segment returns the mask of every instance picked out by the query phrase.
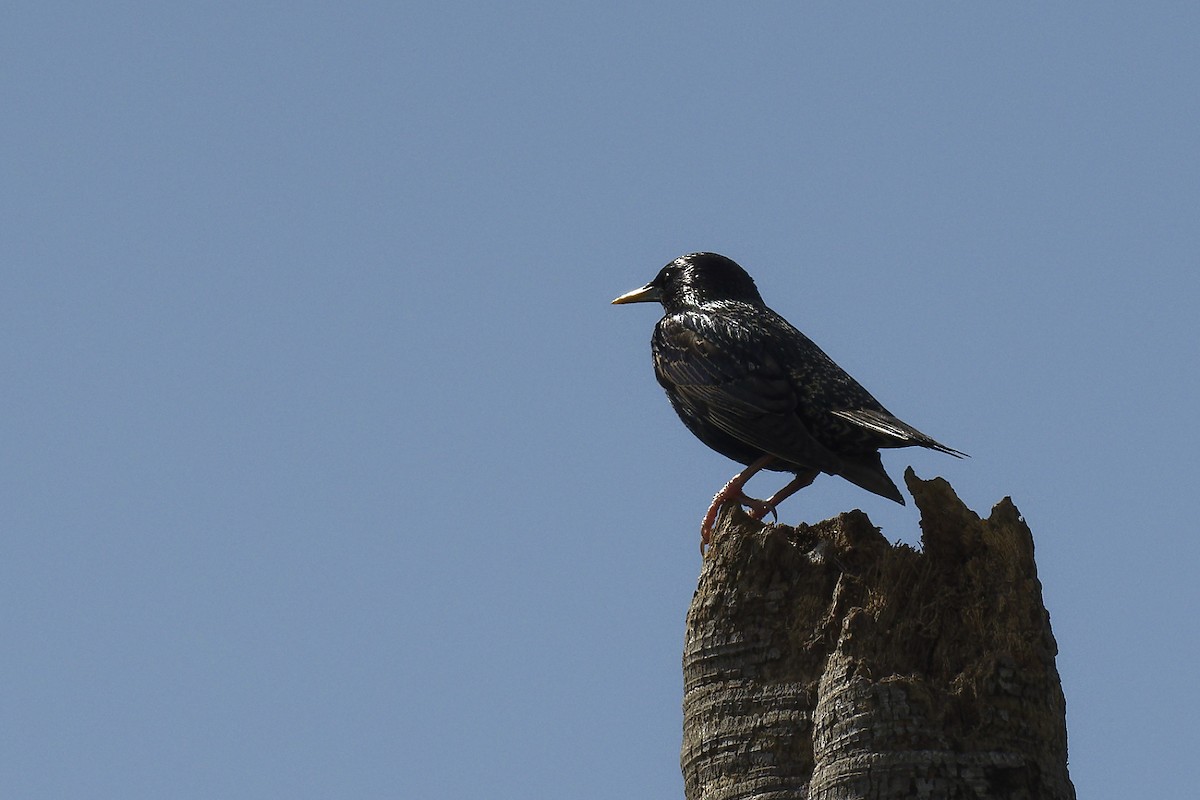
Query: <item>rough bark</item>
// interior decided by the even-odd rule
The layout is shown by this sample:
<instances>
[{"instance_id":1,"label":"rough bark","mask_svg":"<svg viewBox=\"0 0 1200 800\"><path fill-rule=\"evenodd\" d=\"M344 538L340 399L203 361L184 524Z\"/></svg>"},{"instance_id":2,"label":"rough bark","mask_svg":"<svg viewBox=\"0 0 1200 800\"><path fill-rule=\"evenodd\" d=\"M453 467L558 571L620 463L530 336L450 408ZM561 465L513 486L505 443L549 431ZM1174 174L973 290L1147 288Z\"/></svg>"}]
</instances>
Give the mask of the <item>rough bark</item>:
<instances>
[{"instance_id":1,"label":"rough bark","mask_svg":"<svg viewBox=\"0 0 1200 800\"><path fill-rule=\"evenodd\" d=\"M888 543L862 512L855 511L811 526L762 525L734 507L723 512L688 615L684 663L684 737L681 761L688 800L903 798L1075 798L1066 765L1065 702L1055 664L1056 647L1036 574L1032 533L1007 497L983 520L966 508L944 480L919 481L909 469L904 476L922 514L922 550Z\"/></svg>"}]
</instances>

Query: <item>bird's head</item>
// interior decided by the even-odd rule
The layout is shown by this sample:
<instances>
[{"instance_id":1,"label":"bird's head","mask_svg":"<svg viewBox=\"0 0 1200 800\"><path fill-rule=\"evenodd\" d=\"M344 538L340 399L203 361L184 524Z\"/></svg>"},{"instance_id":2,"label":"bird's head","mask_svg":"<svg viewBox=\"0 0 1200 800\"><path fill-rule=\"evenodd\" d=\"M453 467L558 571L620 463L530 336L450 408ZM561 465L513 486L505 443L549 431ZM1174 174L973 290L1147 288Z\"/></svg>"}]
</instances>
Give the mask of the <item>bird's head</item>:
<instances>
[{"instance_id":1,"label":"bird's head","mask_svg":"<svg viewBox=\"0 0 1200 800\"><path fill-rule=\"evenodd\" d=\"M751 277L734 261L718 254L702 252L682 256L664 266L653 280L645 286L622 295L613 300L613 305L642 302L660 302L667 312L700 307L709 303L724 301L742 302L761 307L764 303Z\"/></svg>"}]
</instances>

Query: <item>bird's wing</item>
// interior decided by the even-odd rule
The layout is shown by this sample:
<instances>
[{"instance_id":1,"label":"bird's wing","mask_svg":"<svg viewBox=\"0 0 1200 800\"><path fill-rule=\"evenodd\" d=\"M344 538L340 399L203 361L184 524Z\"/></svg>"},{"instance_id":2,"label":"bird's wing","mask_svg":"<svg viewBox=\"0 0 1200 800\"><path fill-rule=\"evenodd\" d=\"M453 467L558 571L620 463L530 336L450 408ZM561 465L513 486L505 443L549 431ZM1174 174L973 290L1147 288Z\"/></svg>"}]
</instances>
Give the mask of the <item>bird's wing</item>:
<instances>
[{"instance_id":1,"label":"bird's wing","mask_svg":"<svg viewBox=\"0 0 1200 800\"><path fill-rule=\"evenodd\" d=\"M838 470L841 460L815 440L798 414L799 401L790 374L766 342L726 319L688 312L665 316L656 328L653 345L656 374L677 405L743 443L792 463L831 472Z\"/></svg>"},{"instance_id":2,"label":"bird's wing","mask_svg":"<svg viewBox=\"0 0 1200 800\"><path fill-rule=\"evenodd\" d=\"M966 457L965 453L943 445L915 428L890 414L868 409L850 409L848 410L833 410L833 414L862 428L897 440L896 446L917 445L936 450L959 458Z\"/></svg>"}]
</instances>

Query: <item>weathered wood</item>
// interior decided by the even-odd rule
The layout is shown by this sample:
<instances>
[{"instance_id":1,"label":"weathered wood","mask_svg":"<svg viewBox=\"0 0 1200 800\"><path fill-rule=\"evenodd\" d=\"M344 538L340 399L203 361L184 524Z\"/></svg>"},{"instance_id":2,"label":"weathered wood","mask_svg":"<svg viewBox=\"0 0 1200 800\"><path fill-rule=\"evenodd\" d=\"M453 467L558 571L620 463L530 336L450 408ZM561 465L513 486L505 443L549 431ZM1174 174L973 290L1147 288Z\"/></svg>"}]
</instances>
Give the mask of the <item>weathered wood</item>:
<instances>
[{"instance_id":1,"label":"weathered wood","mask_svg":"<svg viewBox=\"0 0 1200 800\"><path fill-rule=\"evenodd\" d=\"M853 512L810 526L762 525L734 507L723 512L688 615L684 663L684 739L681 760L688 800L904 798L1075 798L1066 767L1065 703L1055 665L1056 648L1036 573L1032 535L1009 498L1000 502L985 521L966 508L944 480L919 481L909 469L904 476L922 514L922 550L888 543L862 512Z\"/></svg>"}]
</instances>

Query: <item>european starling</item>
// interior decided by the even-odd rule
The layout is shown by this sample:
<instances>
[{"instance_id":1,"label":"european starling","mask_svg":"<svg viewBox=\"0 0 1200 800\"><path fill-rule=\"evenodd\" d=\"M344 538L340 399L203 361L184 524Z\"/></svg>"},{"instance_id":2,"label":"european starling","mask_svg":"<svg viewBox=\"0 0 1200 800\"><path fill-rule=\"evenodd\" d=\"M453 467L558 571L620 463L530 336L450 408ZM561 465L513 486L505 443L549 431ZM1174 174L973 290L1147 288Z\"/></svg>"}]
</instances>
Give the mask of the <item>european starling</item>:
<instances>
[{"instance_id":1,"label":"european starling","mask_svg":"<svg viewBox=\"0 0 1200 800\"><path fill-rule=\"evenodd\" d=\"M820 473L837 475L869 491L903 505L905 500L882 466L879 449L918 445L958 457L964 456L895 417L807 337L766 306L751 277L736 262L715 253L691 253L668 263L648 285L615 298L614 304L660 301L665 313L654 329L651 345L656 376L681 420L696 437L721 454L748 466L717 493L701 524L701 551L708 545L719 508L732 501L749 507L751 515L761 520L790 495L810 484ZM743 491L744 484L761 469L793 473L796 478L765 502L748 497Z\"/></svg>"}]
</instances>

